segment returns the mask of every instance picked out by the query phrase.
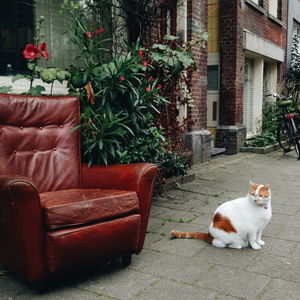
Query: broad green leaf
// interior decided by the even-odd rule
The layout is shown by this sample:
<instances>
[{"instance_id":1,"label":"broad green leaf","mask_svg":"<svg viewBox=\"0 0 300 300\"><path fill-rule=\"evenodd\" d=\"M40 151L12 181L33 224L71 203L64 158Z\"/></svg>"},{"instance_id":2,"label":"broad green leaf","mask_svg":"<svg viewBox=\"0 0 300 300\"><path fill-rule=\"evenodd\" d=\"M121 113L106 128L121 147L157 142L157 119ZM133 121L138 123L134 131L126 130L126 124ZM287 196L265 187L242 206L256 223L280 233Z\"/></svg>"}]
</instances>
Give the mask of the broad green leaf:
<instances>
[{"instance_id":1,"label":"broad green leaf","mask_svg":"<svg viewBox=\"0 0 300 300\"><path fill-rule=\"evenodd\" d=\"M165 40L176 40L180 38L177 36L170 35L166 35L162 38Z\"/></svg>"},{"instance_id":2,"label":"broad green leaf","mask_svg":"<svg viewBox=\"0 0 300 300\"><path fill-rule=\"evenodd\" d=\"M0 93L8 93L12 90L12 86L1 86L0 89Z\"/></svg>"},{"instance_id":3,"label":"broad green leaf","mask_svg":"<svg viewBox=\"0 0 300 300\"><path fill-rule=\"evenodd\" d=\"M44 90L45 92L45 88L43 86L39 85L36 86L29 89L28 94L29 94L33 96L37 96L41 95Z\"/></svg>"},{"instance_id":4,"label":"broad green leaf","mask_svg":"<svg viewBox=\"0 0 300 300\"><path fill-rule=\"evenodd\" d=\"M13 76L11 80L12 80L12 84L13 83L18 80L23 79L29 78L27 75L17 74L14 76Z\"/></svg>"}]
</instances>

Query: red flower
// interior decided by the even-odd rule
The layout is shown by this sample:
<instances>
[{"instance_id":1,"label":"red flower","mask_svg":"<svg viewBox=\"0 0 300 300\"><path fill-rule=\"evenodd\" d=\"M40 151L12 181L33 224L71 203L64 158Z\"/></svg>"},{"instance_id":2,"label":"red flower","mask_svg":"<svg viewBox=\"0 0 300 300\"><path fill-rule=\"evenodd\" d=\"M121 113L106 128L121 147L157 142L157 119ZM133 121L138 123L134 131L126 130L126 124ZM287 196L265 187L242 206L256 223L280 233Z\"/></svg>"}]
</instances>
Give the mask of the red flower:
<instances>
[{"instance_id":1,"label":"red flower","mask_svg":"<svg viewBox=\"0 0 300 300\"><path fill-rule=\"evenodd\" d=\"M143 55L143 51L141 50L139 50L138 53L139 56L142 56Z\"/></svg>"},{"instance_id":2,"label":"red flower","mask_svg":"<svg viewBox=\"0 0 300 300\"><path fill-rule=\"evenodd\" d=\"M148 66L148 64L145 60L143 63L144 66Z\"/></svg>"},{"instance_id":3,"label":"red flower","mask_svg":"<svg viewBox=\"0 0 300 300\"><path fill-rule=\"evenodd\" d=\"M125 80L124 76L120 76L120 80L123 81Z\"/></svg>"},{"instance_id":4,"label":"red flower","mask_svg":"<svg viewBox=\"0 0 300 300\"><path fill-rule=\"evenodd\" d=\"M39 54L47 60L48 60L49 56L48 51L46 49L46 43L40 43L38 46Z\"/></svg>"},{"instance_id":5,"label":"red flower","mask_svg":"<svg viewBox=\"0 0 300 300\"><path fill-rule=\"evenodd\" d=\"M86 36L89 38L93 37L91 36L93 35L89 32L85 32Z\"/></svg>"},{"instance_id":6,"label":"red flower","mask_svg":"<svg viewBox=\"0 0 300 300\"><path fill-rule=\"evenodd\" d=\"M150 82L153 82L154 80L155 79L151 76L146 79Z\"/></svg>"},{"instance_id":7,"label":"red flower","mask_svg":"<svg viewBox=\"0 0 300 300\"><path fill-rule=\"evenodd\" d=\"M157 89L159 89L163 87L161 86L163 85L159 84L157 85Z\"/></svg>"},{"instance_id":8,"label":"red flower","mask_svg":"<svg viewBox=\"0 0 300 300\"><path fill-rule=\"evenodd\" d=\"M33 60L36 59L39 53L39 51L37 47L35 45L31 44L27 44L24 50L23 49L23 54L25 58L25 59L29 60Z\"/></svg>"},{"instance_id":9,"label":"red flower","mask_svg":"<svg viewBox=\"0 0 300 300\"><path fill-rule=\"evenodd\" d=\"M99 34L105 31L105 29L104 28L100 28L94 32L96 33L94 34Z\"/></svg>"},{"instance_id":10,"label":"red flower","mask_svg":"<svg viewBox=\"0 0 300 300\"><path fill-rule=\"evenodd\" d=\"M151 87L150 86L145 89L147 91L145 92L150 92L151 91Z\"/></svg>"}]
</instances>

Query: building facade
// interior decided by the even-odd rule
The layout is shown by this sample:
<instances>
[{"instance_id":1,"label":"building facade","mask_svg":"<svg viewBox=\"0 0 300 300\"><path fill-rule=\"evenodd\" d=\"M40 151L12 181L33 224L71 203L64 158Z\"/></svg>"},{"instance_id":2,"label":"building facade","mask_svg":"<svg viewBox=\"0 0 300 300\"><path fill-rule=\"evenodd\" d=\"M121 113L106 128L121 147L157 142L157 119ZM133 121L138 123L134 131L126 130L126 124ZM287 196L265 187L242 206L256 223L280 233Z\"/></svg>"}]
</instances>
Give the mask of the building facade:
<instances>
[{"instance_id":1,"label":"building facade","mask_svg":"<svg viewBox=\"0 0 300 300\"><path fill-rule=\"evenodd\" d=\"M237 153L244 144L246 139L255 136L259 131L264 95L270 92L276 91L278 81L282 78L285 68L286 33L288 0L255 0L209 0L208 6L209 32L212 36L208 57L208 115L208 125L215 138L215 146L226 148L226 153L231 154Z\"/></svg>"}]
</instances>

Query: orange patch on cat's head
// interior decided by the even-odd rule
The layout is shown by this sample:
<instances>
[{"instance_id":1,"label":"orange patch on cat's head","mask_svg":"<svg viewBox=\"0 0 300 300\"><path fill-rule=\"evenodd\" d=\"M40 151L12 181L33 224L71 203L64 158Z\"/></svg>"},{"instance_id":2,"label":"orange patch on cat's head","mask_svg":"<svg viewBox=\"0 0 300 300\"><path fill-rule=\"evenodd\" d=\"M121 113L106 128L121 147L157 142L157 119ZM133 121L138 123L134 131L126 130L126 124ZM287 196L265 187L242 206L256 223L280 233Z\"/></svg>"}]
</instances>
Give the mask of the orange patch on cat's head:
<instances>
[{"instance_id":1,"label":"orange patch on cat's head","mask_svg":"<svg viewBox=\"0 0 300 300\"><path fill-rule=\"evenodd\" d=\"M255 192L259 186L259 184L254 183L250 181L249 182L251 186L249 190L250 195L251 194L255 194Z\"/></svg>"},{"instance_id":2,"label":"orange patch on cat's head","mask_svg":"<svg viewBox=\"0 0 300 300\"><path fill-rule=\"evenodd\" d=\"M259 194L260 196L265 197L269 197L270 195L270 185L266 184L261 188L260 187Z\"/></svg>"},{"instance_id":3,"label":"orange patch on cat's head","mask_svg":"<svg viewBox=\"0 0 300 300\"><path fill-rule=\"evenodd\" d=\"M270 185L268 184L266 184L262 186L259 190L259 196L264 197L269 197L270 195ZM251 188L249 190L249 194L250 194L254 195L257 189L260 185L258 184L253 183L250 181Z\"/></svg>"}]
</instances>

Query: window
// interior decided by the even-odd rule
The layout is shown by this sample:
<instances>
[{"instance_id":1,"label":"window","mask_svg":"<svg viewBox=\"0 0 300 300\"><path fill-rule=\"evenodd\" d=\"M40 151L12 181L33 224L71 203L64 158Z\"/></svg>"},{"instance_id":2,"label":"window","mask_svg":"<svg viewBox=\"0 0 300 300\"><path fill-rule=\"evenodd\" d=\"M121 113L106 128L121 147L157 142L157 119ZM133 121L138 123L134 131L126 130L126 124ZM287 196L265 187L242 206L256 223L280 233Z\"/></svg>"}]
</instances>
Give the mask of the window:
<instances>
[{"instance_id":1,"label":"window","mask_svg":"<svg viewBox=\"0 0 300 300\"><path fill-rule=\"evenodd\" d=\"M59 12L62 1L58 0L0 0L0 75L11 75L26 72L27 68L27 62L24 58L22 52L27 43L34 43L35 28L40 16L44 16L43 28L41 32L45 35L45 40L49 54L49 60L40 60L39 65L46 67L56 67L64 69L70 66L70 65L78 55L77 49L75 45L69 41L68 37L64 34L67 30L68 24L72 21L71 17L66 14L62 16Z\"/></svg>"},{"instance_id":2,"label":"window","mask_svg":"<svg viewBox=\"0 0 300 300\"><path fill-rule=\"evenodd\" d=\"M220 13L219 0L209 0L208 3L208 32L210 35L210 37L208 41L208 52L211 53L218 53L219 51L219 27Z\"/></svg>"},{"instance_id":3,"label":"window","mask_svg":"<svg viewBox=\"0 0 300 300\"><path fill-rule=\"evenodd\" d=\"M254 3L262 7L263 7L263 0L252 0Z\"/></svg>"},{"instance_id":4,"label":"window","mask_svg":"<svg viewBox=\"0 0 300 300\"><path fill-rule=\"evenodd\" d=\"M278 18L278 2L280 1L276 0L272 0L274 1L269 1L269 13L273 16L277 18Z\"/></svg>"},{"instance_id":5,"label":"window","mask_svg":"<svg viewBox=\"0 0 300 300\"><path fill-rule=\"evenodd\" d=\"M33 7L33 0L10 0L8 1L0 1L0 70L0 74L4 74L8 72L7 65L10 64L12 68L18 71L24 71L26 68L26 62L22 55L22 51L26 44L33 41L33 29L34 27L33 22L34 18Z\"/></svg>"},{"instance_id":6,"label":"window","mask_svg":"<svg viewBox=\"0 0 300 300\"><path fill-rule=\"evenodd\" d=\"M215 91L219 89L218 85L219 85L218 65L211 65L213 66L208 66L208 75L207 79L208 85L208 90L215 90Z\"/></svg>"},{"instance_id":7,"label":"window","mask_svg":"<svg viewBox=\"0 0 300 300\"><path fill-rule=\"evenodd\" d=\"M161 36L163 37L166 35L172 35L176 36L176 26L177 6L176 1L168 0L169 1L164 1L161 7Z\"/></svg>"}]
</instances>

